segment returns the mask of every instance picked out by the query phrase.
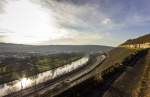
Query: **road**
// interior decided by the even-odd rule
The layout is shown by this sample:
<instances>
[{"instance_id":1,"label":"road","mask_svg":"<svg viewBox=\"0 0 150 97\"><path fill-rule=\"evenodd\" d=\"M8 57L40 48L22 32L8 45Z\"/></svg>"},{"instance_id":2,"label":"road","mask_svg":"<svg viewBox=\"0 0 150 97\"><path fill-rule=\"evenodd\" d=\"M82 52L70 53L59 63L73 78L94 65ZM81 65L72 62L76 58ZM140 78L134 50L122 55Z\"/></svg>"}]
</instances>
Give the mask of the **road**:
<instances>
[{"instance_id":1,"label":"road","mask_svg":"<svg viewBox=\"0 0 150 97\"><path fill-rule=\"evenodd\" d=\"M70 83L70 84L77 79L87 73L91 71L92 70L103 61L107 58L106 57L105 55L100 55L102 56L99 56L95 58L91 57L91 59L89 60L91 60L88 64L83 67L81 67L69 73L59 77L53 80L48 81L44 83L37 85L34 87L29 88L15 93L5 96L6 97L34 97L37 93L37 95L41 95L45 93L50 90L56 89L62 86L62 84L66 83Z\"/></svg>"}]
</instances>

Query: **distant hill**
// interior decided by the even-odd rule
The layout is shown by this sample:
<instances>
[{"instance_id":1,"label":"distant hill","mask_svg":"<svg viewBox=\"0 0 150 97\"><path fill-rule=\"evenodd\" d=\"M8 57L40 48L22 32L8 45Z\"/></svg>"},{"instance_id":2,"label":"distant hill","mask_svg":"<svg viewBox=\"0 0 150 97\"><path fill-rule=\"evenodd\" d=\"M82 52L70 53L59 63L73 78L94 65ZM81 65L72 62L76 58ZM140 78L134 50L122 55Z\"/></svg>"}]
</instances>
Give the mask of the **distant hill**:
<instances>
[{"instance_id":1,"label":"distant hill","mask_svg":"<svg viewBox=\"0 0 150 97\"><path fill-rule=\"evenodd\" d=\"M112 49L113 48L108 46L94 45L44 45L40 46L30 45L14 44L8 43L0 43L0 53L4 53L7 52L14 53L16 52L21 53L19 52L28 53L39 53L46 54L61 53L79 52L80 53L88 53L95 52L93 53L98 52L104 52L108 51Z\"/></svg>"},{"instance_id":2,"label":"distant hill","mask_svg":"<svg viewBox=\"0 0 150 97\"><path fill-rule=\"evenodd\" d=\"M146 34L148 35L141 36L135 39L132 39L128 40L124 43L121 45L132 44L138 44L136 43L140 44L150 42L150 34Z\"/></svg>"}]
</instances>

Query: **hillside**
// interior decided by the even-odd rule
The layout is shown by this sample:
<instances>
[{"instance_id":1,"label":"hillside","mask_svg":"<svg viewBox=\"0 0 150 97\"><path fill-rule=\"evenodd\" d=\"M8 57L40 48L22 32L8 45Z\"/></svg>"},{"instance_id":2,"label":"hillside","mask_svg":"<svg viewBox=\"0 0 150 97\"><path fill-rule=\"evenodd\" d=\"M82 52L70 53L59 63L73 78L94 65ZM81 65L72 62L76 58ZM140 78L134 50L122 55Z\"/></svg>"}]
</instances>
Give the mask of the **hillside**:
<instances>
[{"instance_id":1,"label":"hillside","mask_svg":"<svg viewBox=\"0 0 150 97\"><path fill-rule=\"evenodd\" d=\"M135 55L131 61L127 62L126 67L121 75L112 83L110 88L106 91L103 97L150 97L145 95L150 92L148 92L149 88L150 87L147 87L149 82L149 78L148 80L149 74L148 75L149 71L149 62L150 50L146 49L148 50L143 50L139 52Z\"/></svg>"},{"instance_id":2,"label":"hillside","mask_svg":"<svg viewBox=\"0 0 150 97\"><path fill-rule=\"evenodd\" d=\"M0 43L0 53L10 52L11 53L17 53L15 52L22 53L20 52L25 53L34 53L49 54L58 53L62 53L66 52L67 53L72 52L87 53L99 52L103 52L108 51L112 49L113 48L108 46L94 45L44 45L40 46L30 45L14 44L6 43Z\"/></svg>"},{"instance_id":3,"label":"hillside","mask_svg":"<svg viewBox=\"0 0 150 97\"><path fill-rule=\"evenodd\" d=\"M145 49L132 49L119 46L121 47L117 47L108 52L108 56L106 60L97 68L97 72L99 72L105 69L102 73L103 74L99 74L94 77L89 79L67 91L57 96L58 97L85 97L83 96L88 97L150 97L150 89L149 85L150 79L150 59L149 61L150 55L150 50L149 48ZM135 39L129 40L122 44L123 45L133 44L134 45L141 44L141 48L142 46L142 44L145 43L150 42L150 34L147 35L143 36L142 36ZM99 78L99 76L102 76L102 78ZM111 67L109 68L106 67Z\"/></svg>"},{"instance_id":4,"label":"hillside","mask_svg":"<svg viewBox=\"0 0 150 97\"><path fill-rule=\"evenodd\" d=\"M132 39L128 40L124 43L121 45L134 44L138 44L150 42L150 34L146 34L148 35L141 36L135 39Z\"/></svg>"},{"instance_id":5,"label":"hillside","mask_svg":"<svg viewBox=\"0 0 150 97\"><path fill-rule=\"evenodd\" d=\"M94 77L89 79L67 91L56 97L85 97L83 96L88 97L150 97L150 89L149 85L150 79L150 61L149 59L150 55L150 51L149 49L137 50L133 49L121 48L118 47L110 51L108 59L103 62L97 69L98 69L97 72L98 72L107 67L107 66L111 66L114 68L110 69L105 70L108 72L103 73L102 77L104 78L100 79ZM121 64L123 65L118 65L117 67L117 64ZM97 75L97 77L99 76L101 75Z\"/></svg>"}]
</instances>

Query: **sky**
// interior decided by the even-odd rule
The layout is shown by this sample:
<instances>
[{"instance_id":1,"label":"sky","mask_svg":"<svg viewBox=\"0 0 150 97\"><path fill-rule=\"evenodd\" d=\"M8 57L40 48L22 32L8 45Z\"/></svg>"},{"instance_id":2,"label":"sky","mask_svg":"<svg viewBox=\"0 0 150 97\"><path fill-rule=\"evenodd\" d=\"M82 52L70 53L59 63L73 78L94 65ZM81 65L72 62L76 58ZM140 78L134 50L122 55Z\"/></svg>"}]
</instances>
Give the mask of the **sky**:
<instances>
[{"instance_id":1,"label":"sky","mask_svg":"<svg viewBox=\"0 0 150 97\"><path fill-rule=\"evenodd\" d=\"M0 42L11 43L23 44L40 45L101 45L116 46L129 39L137 37L143 35L150 33L150 8L149 3L150 5L150 0L0 0Z\"/></svg>"}]
</instances>

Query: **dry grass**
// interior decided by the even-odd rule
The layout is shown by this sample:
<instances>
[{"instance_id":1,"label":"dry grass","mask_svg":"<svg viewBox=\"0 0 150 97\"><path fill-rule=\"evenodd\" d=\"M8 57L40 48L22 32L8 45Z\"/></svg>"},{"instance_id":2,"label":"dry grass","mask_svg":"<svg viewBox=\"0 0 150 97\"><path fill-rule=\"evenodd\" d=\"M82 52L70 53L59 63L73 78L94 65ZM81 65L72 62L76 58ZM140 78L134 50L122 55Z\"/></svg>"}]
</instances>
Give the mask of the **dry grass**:
<instances>
[{"instance_id":1,"label":"dry grass","mask_svg":"<svg viewBox=\"0 0 150 97\"><path fill-rule=\"evenodd\" d=\"M131 67L129 63L128 67L129 66L123 74L113 83L111 88L105 93L104 97L146 97L150 97L150 96L144 96L143 95L143 94L145 95L144 90L142 94L141 91L141 89L142 91L144 87L143 86L145 85L142 85L145 78L142 77L144 76L146 71L147 71L146 69L148 65L147 62L150 60L148 60L150 53L147 53L146 49L145 52L140 52L140 56L139 54L138 59L135 63L134 61L134 65L131 64ZM146 84L145 86L147 86Z\"/></svg>"}]
</instances>

